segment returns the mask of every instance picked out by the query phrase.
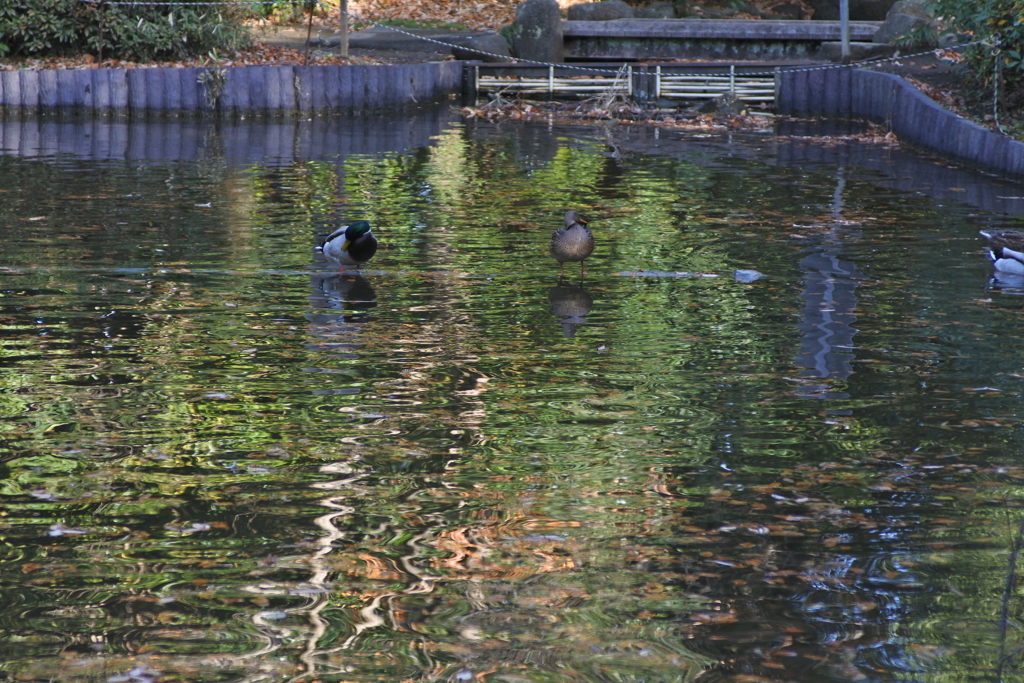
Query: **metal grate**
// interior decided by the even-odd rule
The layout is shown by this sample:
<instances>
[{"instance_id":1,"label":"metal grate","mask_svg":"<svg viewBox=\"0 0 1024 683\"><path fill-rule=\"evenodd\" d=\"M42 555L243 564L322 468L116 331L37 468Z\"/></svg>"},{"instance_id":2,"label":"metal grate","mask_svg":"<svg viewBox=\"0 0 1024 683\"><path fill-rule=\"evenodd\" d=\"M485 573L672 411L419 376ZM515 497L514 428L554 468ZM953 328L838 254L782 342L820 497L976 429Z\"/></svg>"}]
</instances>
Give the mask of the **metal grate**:
<instances>
[{"instance_id":1,"label":"metal grate","mask_svg":"<svg viewBox=\"0 0 1024 683\"><path fill-rule=\"evenodd\" d=\"M542 94L551 95L558 94L588 96L596 93L609 92L617 92L627 96L633 92L632 81L632 69L627 70L624 78L614 77L597 77L579 76L555 77L555 67L547 67L548 75L544 77L502 76L492 76L480 75L477 66L477 91L483 93L489 92L510 91L525 94Z\"/></svg>"},{"instance_id":2,"label":"metal grate","mask_svg":"<svg viewBox=\"0 0 1024 683\"><path fill-rule=\"evenodd\" d=\"M761 102L775 102L775 76L737 74L734 66L730 66L729 73L724 75L706 74L683 75L662 73L660 65L656 70L656 97L660 98L689 100L698 99L708 99L729 93L744 101Z\"/></svg>"},{"instance_id":3,"label":"metal grate","mask_svg":"<svg viewBox=\"0 0 1024 683\"><path fill-rule=\"evenodd\" d=\"M755 74L744 73L732 65L711 71L707 69L695 69L688 71L683 67L664 68L660 66L638 69L626 65L617 76L578 76L558 74L555 67L540 68L530 67L522 69L526 75L515 75L515 67L502 67L497 75L490 75L477 64L474 73L477 93L512 92L527 95L574 97L589 97L598 93L619 94L644 101L652 97L683 101L711 99L730 92L743 101L771 103L775 102L776 76L762 71Z\"/></svg>"}]
</instances>

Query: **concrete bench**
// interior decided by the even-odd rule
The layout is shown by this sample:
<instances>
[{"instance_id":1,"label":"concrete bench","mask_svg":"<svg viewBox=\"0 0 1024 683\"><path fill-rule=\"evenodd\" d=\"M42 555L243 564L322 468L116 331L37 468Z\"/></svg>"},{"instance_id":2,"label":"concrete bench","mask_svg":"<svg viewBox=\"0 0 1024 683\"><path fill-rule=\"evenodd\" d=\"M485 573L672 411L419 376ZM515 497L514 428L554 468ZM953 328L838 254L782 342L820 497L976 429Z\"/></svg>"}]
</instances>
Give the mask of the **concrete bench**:
<instances>
[{"instance_id":1,"label":"concrete bench","mask_svg":"<svg viewBox=\"0 0 1024 683\"><path fill-rule=\"evenodd\" d=\"M840 21L663 19L621 19L609 21L562 21L566 57L570 59L671 59L694 58L717 59L804 59L814 55L823 43L841 40ZM870 42L881 22L850 22L850 42Z\"/></svg>"}]
</instances>

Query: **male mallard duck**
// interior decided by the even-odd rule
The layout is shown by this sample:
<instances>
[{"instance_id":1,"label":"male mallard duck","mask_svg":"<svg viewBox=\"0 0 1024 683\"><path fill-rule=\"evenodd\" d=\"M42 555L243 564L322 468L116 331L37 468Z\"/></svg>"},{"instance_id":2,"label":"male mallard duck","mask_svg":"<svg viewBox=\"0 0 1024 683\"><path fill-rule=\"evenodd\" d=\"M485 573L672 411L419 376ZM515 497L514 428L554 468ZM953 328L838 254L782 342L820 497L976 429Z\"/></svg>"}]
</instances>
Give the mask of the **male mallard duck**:
<instances>
[{"instance_id":1,"label":"male mallard duck","mask_svg":"<svg viewBox=\"0 0 1024 683\"><path fill-rule=\"evenodd\" d=\"M1019 275L1024 275L1024 231L1009 229L992 229L988 230L981 230L980 234L989 240L989 255L996 270Z\"/></svg>"},{"instance_id":2,"label":"male mallard duck","mask_svg":"<svg viewBox=\"0 0 1024 683\"><path fill-rule=\"evenodd\" d=\"M322 252L331 259L339 263L339 270L343 270L345 265L354 265L358 268L373 257L377 249L377 241L371 231L370 224L366 221L360 220L340 228L324 238L323 243L316 248Z\"/></svg>"},{"instance_id":3,"label":"male mallard duck","mask_svg":"<svg viewBox=\"0 0 1024 683\"><path fill-rule=\"evenodd\" d=\"M594 239L592 233L585 227L587 222L581 218L575 210L568 210L564 216L564 226L554 231L550 245L550 253L560 265L560 277L562 276L565 262L581 262L581 278L585 273L584 261L594 250Z\"/></svg>"}]
</instances>

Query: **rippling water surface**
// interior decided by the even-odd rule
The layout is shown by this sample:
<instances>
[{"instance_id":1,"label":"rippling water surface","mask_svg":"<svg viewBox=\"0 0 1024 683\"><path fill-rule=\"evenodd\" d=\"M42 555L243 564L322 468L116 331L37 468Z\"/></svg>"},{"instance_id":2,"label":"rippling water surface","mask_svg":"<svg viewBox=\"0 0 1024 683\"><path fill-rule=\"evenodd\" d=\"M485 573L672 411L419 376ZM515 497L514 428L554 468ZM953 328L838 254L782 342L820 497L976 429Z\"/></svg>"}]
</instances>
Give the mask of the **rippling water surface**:
<instances>
[{"instance_id":1,"label":"rippling water surface","mask_svg":"<svg viewBox=\"0 0 1024 683\"><path fill-rule=\"evenodd\" d=\"M1018 225L1024 188L890 147L806 135L797 125L741 134L457 121L441 110L396 120L288 122L0 125L0 539L0 671L17 681L705 681L1020 680L1023 600L1015 549L1021 542L1024 283L993 281L977 229ZM354 218L370 220L382 246L364 272L341 274L313 250L315 235ZM546 245L564 210L577 207L597 236L585 279L571 263L562 282Z\"/></svg>"}]
</instances>

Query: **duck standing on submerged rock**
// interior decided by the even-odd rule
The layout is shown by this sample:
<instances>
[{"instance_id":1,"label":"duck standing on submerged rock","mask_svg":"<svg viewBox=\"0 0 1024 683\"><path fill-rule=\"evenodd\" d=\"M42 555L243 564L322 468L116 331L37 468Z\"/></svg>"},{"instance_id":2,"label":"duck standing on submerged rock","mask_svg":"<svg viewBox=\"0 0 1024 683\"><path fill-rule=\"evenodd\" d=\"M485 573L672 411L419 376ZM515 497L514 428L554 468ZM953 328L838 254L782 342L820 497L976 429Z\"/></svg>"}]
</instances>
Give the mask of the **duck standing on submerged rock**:
<instances>
[{"instance_id":1,"label":"duck standing on submerged rock","mask_svg":"<svg viewBox=\"0 0 1024 683\"><path fill-rule=\"evenodd\" d=\"M345 265L354 265L357 269L372 258L376 252L378 244L367 221L360 220L342 227L325 237L322 243L317 248L331 259L339 263L339 271L344 270Z\"/></svg>"},{"instance_id":2,"label":"duck standing on submerged rock","mask_svg":"<svg viewBox=\"0 0 1024 683\"><path fill-rule=\"evenodd\" d=\"M1024 231L1009 229L980 230L980 234L989 240L989 255L996 270L1010 274L1024 275Z\"/></svg>"},{"instance_id":3,"label":"duck standing on submerged rock","mask_svg":"<svg viewBox=\"0 0 1024 683\"><path fill-rule=\"evenodd\" d=\"M560 277L564 274L564 262L581 262L581 278L585 275L584 261L594 250L594 239L592 233L586 228L587 222L581 218L575 210L568 210L564 216L564 226L554 231L550 245L550 253L560 265Z\"/></svg>"}]
</instances>

